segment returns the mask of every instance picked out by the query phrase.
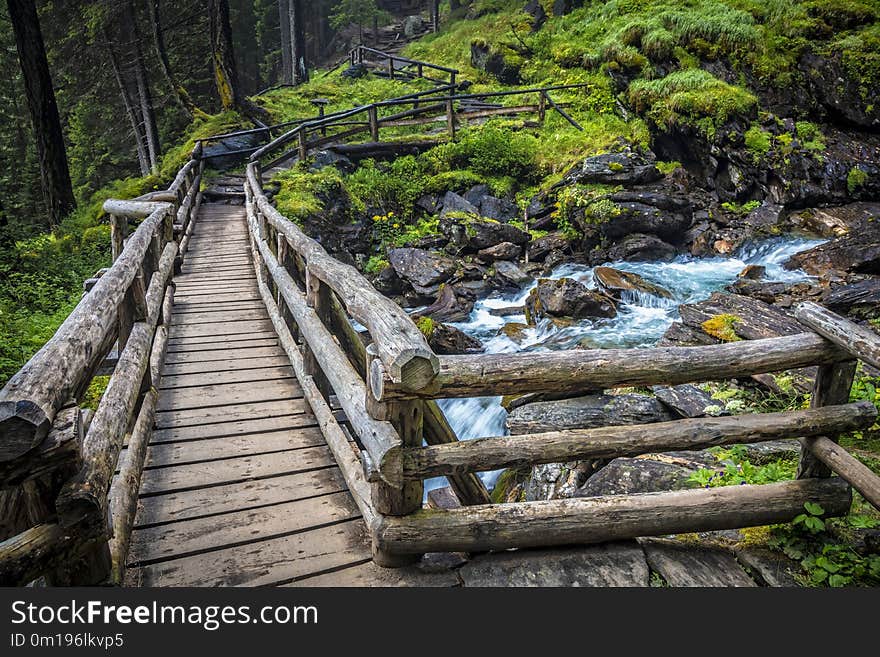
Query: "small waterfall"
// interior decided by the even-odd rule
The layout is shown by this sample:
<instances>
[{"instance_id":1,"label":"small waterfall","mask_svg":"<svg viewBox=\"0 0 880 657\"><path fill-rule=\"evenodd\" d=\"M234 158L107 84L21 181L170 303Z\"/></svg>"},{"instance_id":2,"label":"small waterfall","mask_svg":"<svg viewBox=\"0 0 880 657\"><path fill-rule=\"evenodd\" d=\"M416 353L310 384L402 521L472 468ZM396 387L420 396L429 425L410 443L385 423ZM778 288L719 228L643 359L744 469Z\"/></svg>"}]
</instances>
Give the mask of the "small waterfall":
<instances>
[{"instance_id":1,"label":"small waterfall","mask_svg":"<svg viewBox=\"0 0 880 657\"><path fill-rule=\"evenodd\" d=\"M824 241L793 236L773 238L745 246L733 258L680 256L669 262L611 262L607 266L637 274L669 291L674 297L664 298L637 291L624 292L618 305L618 316L612 319L587 319L565 327L557 327L550 320L522 329L515 340L499 331L506 323L525 323L524 315L497 316L489 312L494 309L522 307L535 282L516 293L495 293L477 302L468 321L454 324L457 328L482 341L486 353L571 349L580 346L589 348L642 347L654 345L678 317L678 306L703 300L735 281L739 272L749 264L761 265L767 268L765 279L769 281L795 282L809 278L804 272L784 269L783 264L794 254L817 245ZM460 439L505 435L507 413L501 406L501 397L443 400L438 402ZM573 278L592 288L596 286L590 266L567 262L553 271L549 278ZM487 486L493 486L498 472L480 473ZM445 485L444 477L426 481L426 490Z\"/></svg>"}]
</instances>

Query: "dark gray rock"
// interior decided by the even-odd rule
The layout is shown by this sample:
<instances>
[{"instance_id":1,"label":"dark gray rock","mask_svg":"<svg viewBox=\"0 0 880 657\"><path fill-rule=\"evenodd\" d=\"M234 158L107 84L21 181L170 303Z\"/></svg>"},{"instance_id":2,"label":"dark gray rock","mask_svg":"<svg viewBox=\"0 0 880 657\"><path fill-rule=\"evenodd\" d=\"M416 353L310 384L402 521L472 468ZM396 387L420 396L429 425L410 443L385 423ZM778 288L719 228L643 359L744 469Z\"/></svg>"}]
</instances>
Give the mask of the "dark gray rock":
<instances>
[{"instance_id":1,"label":"dark gray rock","mask_svg":"<svg viewBox=\"0 0 880 657\"><path fill-rule=\"evenodd\" d=\"M744 548L735 548L734 553L740 564L757 580L766 586L773 587L799 587L800 585L795 577L801 569L798 564L781 553L769 549L758 547L746 547Z\"/></svg>"},{"instance_id":2,"label":"dark gray rock","mask_svg":"<svg viewBox=\"0 0 880 657\"><path fill-rule=\"evenodd\" d=\"M479 208L459 194L448 190L440 202L442 208L441 217L451 212L458 212L479 215Z\"/></svg>"},{"instance_id":3,"label":"dark gray rock","mask_svg":"<svg viewBox=\"0 0 880 657\"><path fill-rule=\"evenodd\" d=\"M628 236L620 242L609 248L606 255L609 260L638 261L671 260L676 254L675 247L656 236L652 235L635 233Z\"/></svg>"},{"instance_id":4,"label":"dark gray rock","mask_svg":"<svg viewBox=\"0 0 880 657\"><path fill-rule=\"evenodd\" d=\"M580 282L567 278L559 279L540 279L525 301L526 316L529 323L534 324L544 317L570 318L574 319L615 317L617 313L614 303L606 296L589 289Z\"/></svg>"},{"instance_id":5,"label":"dark gray rock","mask_svg":"<svg viewBox=\"0 0 880 657\"><path fill-rule=\"evenodd\" d=\"M529 234L512 225L475 215L463 215L457 214L441 214L440 223L441 232L450 240L450 246L454 246L461 253L473 253L506 242L521 245L526 244L530 239Z\"/></svg>"},{"instance_id":6,"label":"dark gray rock","mask_svg":"<svg viewBox=\"0 0 880 657\"><path fill-rule=\"evenodd\" d=\"M507 427L513 435L576 428L586 428L617 425L642 424L672 420L673 416L661 402L652 396L631 393L619 395L593 394L570 399L532 403L519 407L510 413L506 421Z\"/></svg>"},{"instance_id":7,"label":"dark gray rock","mask_svg":"<svg viewBox=\"0 0 880 657\"><path fill-rule=\"evenodd\" d=\"M441 284L450 280L457 270L457 265L454 260L440 254L412 248L391 249L388 253L389 261L399 278L407 282L420 294L432 294L436 292Z\"/></svg>"},{"instance_id":8,"label":"dark gray rock","mask_svg":"<svg viewBox=\"0 0 880 657\"><path fill-rule=\"evenodd\" d=\"M471 63L476 69L487 72L497 78L502 84L515 85L521 83L520 67L513 63L500 52L495 51L488 43L474 40L471 44Z\"/></svg>"},{"instance_id":9,"label":"dark gray rock","mask_svg":"<svg viewBox=\"0 0 880 657\"><path fill-rule=\"evenodd\" d=\"M426 316L440 322L455 322L466 321L469 317L475 303L476 295L463 289L461 285L453 285L445 284L440 287L438 296L433 303L419 312L417 316Z\"/></svg>"},{"instance_id":10,"label":"dark gray rock","mask_svg":"<svg viewBox=\"0 0 880 657\"><path fill-rule=\"evenodd\" d=\"M532 277L524 271L516 264L509 261L503 260L495 263L494 268L496 276L501 278L503 282L516 286L522 285L531 281Z\"/></svg>"},{"instance_id":11,"label":"dark gray rock","mask_svg":"<svg viewBox=\"0 0 880 657\"><path fill-rule=\"evenodd\" d=\"M688 478L701 466L689 467L680 463L667 462L646 458L618 458L613 460L587 479L585 483L573 493L573 497L593 497L606 495L637 494L676 490L690 488Z\"/></svg>"},{"instance_id":12,"label":"dark gray rock","mask_svg":"<svg viewBox=\"0 0 880 657\"><path fill-rule=\"evenodd\" d=\"M522 254L523 250L521 245L518 245L511 242L503 242L493 246L483 249L478 252L478 256L483 259L490 261L503 260L505 261L518 259Z\"/></svg>"},{"instance_id":13,"label":"dark gray rock","mask_svg":"<svg viewBox=\"0 0 880 657\"><path fill-rule=\"evenodd\" d=\"M566 173L563 180L564 184L581 183L599 183L631 186L649 183L659 180L662 176L653 161L643 156L630 152L608 153L587 158Z\"/></svg>"},{"instance_id":14,"label":"dark gray rock","mask_svg":"<svg viewBox=\"0 0 880 657\"><path fill-rule=\"evenodd\" d=\"M326 167L332 166L344 173L351 173L358 167L347 157L331 150L322 150L312 155L309 167L310 171L317 171Z\"/></svg>"},{"instance_id":15,"label":"dark gray rock","mask_svg":"<svg viewBox=\"0 0 880 657\"><path fill-rule=\"evenodd\" d=\"M652 386L652 391L659 400L676 415L683 418L696 418L706 416L705 409L710 406L715 406L719 403L707 393L691 383L674 386Z\"/></svg>"},{"instance_id":16,"label":"dark gray rock","mask_svg":"<svg viewBox=\"0 0 880 657\"><path fill-rule=\"evenodd\" d=\"M609 295L619 299L624 292L639 292L667 299L672 298L672 294L664 288L645 279L637 274L603 266L594 268L593 273L594 278L600 290Z\"/></svg>"},{"instance_id":17,"label":"dark gray rock","mask_svg":"<svg viewBox=\"0 0 880 657\"><path fill-rule=\"evenodd\" d=\"M880 305L880 278L870 278L847 285L843 285L834 289L824 297L822 303L829 308L839 313L862 307L871 308Z\"/></svg>"},{"instance_id":18,"label":"dark gray rock","mask_svg":"<svg viewBox=\"0 0 880 657\"><path fill-rule=\"evenodd\" d=\"M654 192L645 192L623 191L612 195L611 200L615 202L620 210L620 214L602 225L602 233L607 237L613 239L636 233L644 233L657 235L667 241L680 242L693 222L693 212L689 201L685 198Z\"/></svg>"},{"instance_id":19,"label":"dark gray rock","mask_svg":"<svg viewBox=\"0 0 880 657\"><path fill-rule=\"evenodd\" d=\"M796 254L785 263L785 267L791 269L802 269L810 274L821 276L834 272L852 272L879 275L880 271L880 222L873 222L864 229Z\"/></svg>"},{"instance_id":20,"label":"dark gray rock","mask_svg":"<svg viewBox=\"0 0 880 657\"><path fill-rule=\"evenodd\" d=\"M256 133L231 137L212 143L204 148L203 157L210 168L221 171L233 168L246 161L249 153L234 153L238 151L259 148L265 141L264 135Z\"/></svg>"},{"instance_id":21,"label":"dark gray rock","mask_svg":"<svg viewBox=\"0 0 880 657\"><path fill-rule=\"evenodd\" d=\"M466 334L460 330L450 325L438 322L434 325L432 333L428 338L429 345L435 353L445 355L452 355L474 353L478 353L483 350L483 346L480 341Z\"/></svg>"},{"instance_id":22,"label":"dark gray rock","mask_svg":"<svg viewBox=\"0 0 880 657\"><path fill-rule=\"evenodd\" d=\"M530 242L528 246L528 257L531 262L542 262L552 251L558 251L563 252L570 248L569 241L559 232L552 232L547 235Z\"/></svg>"},{"instance_id":23,"label":"dark gray rock","mask_svg":"<svg viewBox=\"0 0 880 657\"><path fill-rule=\"evenodd\" d=\"M651 569L656 572L672 587L753 587L757 585L746 573L728 550L712 546L701 546L657 539L639 539Z\"/></svg>"},{"instance_id":24,"label":"dark gray rock","mask_svg":"<svg viewBox=\"0 0 880 657\"><path fill-rule=\"evenodd\" d=\"M563 586L590 587L646 587L649 582L649 570L641 548L633 541L584 547L543 550L520 550L481 555L473 558L459 570L459 576L465 587L559 587Z\"/></svg>"}]
</instances>

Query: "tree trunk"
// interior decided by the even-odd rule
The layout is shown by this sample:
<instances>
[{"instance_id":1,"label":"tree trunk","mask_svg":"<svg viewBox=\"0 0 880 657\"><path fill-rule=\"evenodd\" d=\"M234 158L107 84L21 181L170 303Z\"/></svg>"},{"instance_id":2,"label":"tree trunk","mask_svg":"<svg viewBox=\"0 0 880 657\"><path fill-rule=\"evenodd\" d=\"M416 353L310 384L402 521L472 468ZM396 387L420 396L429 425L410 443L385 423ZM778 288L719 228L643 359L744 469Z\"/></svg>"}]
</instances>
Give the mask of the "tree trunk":
<instances>
[{"instance_id":1,"label":"tree trunk","mask_svg":"<svg viewBox=\"0 0 880 657\"><path fill-rule=\"evenodd\" d=\"M69 171L63 135L42 35L34 0L7 0L8 10L13 27L28 105L34 129L34 134L40 166L42 186L51 224L55 226L76 207Z\"/></svg>"},{"instance_id":2,"label":"tree trunk","mask_svg":"<svg viewBox=\"0 0 880 657\"><path fill-rule=\"evenodd\" d=\"M298 85L307 82L309 78L306 62L306 50L305 35L302 5L302 0L289 0L289 28L291 40L292 52L293 84Z\"/></svg>"},{"instance_id":3,"label":"tree trunk","mask_svg":"<svg viewBox=\"0 0 880 657\"><path fill-rule=\"evenodd\" d=\"M139 31L136 24L136 19L132 15L133 32L134 36L135 74L142 115L144 119L144 132L146 139L151 171L155 173L158 169L161 152L150 86L141 48ZM132 2L131 9L135 7Z\"/></svg>"},{"instance_id":4,"label":"tree trunk","mask_svg":"<svg viewBox=\"0 0 880 657\"><path fill-rule=\"evenodd\" d=\"M150 15L154 43L164 76L168 85L172 90L178 103L183 110L191 118L202 113L192 100L188 92L177 79L171 68L164 40L164 34L161 24L161 0L146 0Z\"/></svg>"},{"instance_id":5,"label":"tree trunk","mask_svg":"<svg viewBox=\"0 0 880 657\"><path fill-rule=\"evenodd\" d=\"M282 73L282 82L286 84L293 84L292 49L291 44L290 21L289 17L290 13L289 0L279 0L279 14L281 33Z\"/></svg>"},{"instance_id":6,"label":"tree trunk","mask_svg":"<svg viewBox=\"0 0 880 657\"><path fill-rule=\"evenodd\" d=\"M141 127L141 116L133 101L120 64L118 56L110 39L105 32L105 39L115 78L119 88L125 110L129 118L135 140L137 156L142 175L148 175L150 168Z\"/></svg>"},{"instance_id":7,"label":"tree trunk","mask_svg":"<svg viewBox=\"0 0 880 657\"><path fill-rule=\"evenodd\" d=\"M233 44L228 0L209 0L210 35L213 67L216 86L223 110L231 110L240 106L240 98L238 94L238 79Z\"/></svg>"}]
</instances>

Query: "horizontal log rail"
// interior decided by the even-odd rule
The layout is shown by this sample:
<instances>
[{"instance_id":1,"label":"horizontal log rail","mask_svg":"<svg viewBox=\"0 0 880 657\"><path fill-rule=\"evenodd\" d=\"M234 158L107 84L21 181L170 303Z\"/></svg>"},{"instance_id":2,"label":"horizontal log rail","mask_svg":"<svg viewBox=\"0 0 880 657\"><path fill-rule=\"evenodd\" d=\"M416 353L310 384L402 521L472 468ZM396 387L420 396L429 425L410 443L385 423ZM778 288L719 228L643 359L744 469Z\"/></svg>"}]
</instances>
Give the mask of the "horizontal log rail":
<instances>
[{"instance_id":1,"label":"horizontal log rail","mask_svg":"<svg viewBox=\"0 0 880 657\"><path fill-rule=\"evenodd\" d=\"M394 383L378 365L374 365L370 375L370 390L377 401L386 401L417 398L434 399L510 395L546 392L577 394L587 390L656 385L671 385L739 377L838 362L850 358L845 352L813 332L788 336L707 346L576 350L506 354L483 354L440 357L440 370L430 385L417 391L406 391Z\"/></svg>"},{"instance_id":2,"label":"horizontal log rail","mask_svg":"<svg viewBox=\"0 0 880 657\"><path fill-rule=\"evenodd\" d=\"M855 404L822 407L816 409L712 418L686 419L650 424L580 429L477 439L449 444L405 449L402 454L404 479L418 479L470 472L576 460L607 459L682 450L698 450L720 445L747 444L797 437L812 438L828 434L836 435L869 427L877 420L877 410L871 402L860 402Z\"/></svg>"}]
</instances>

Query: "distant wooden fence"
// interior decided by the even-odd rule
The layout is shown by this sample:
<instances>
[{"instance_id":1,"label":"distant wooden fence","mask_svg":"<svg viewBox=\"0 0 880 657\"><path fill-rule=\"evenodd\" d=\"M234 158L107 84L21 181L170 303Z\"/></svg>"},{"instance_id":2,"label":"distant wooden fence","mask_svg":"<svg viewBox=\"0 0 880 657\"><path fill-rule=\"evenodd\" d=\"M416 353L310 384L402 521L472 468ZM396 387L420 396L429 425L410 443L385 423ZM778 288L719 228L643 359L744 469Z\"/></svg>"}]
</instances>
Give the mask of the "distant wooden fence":
<instances>
[{"instance_id":1,"label":"distant wooden fence","mask_svg":"<svg viewBox=\"0 0 880 657\"><path fill-rule=\"evenodd\" d=\"M0 585L25 584L43 575L51 585L121 583L147 445L152 431L173 295L172 273L188 246L193 219L201 202L201 146L167 189L129 201L107 200L103 209L110 215L113 264L89 285L90 289L48 343L0 390L0 522L6 534L0 544ZM95 413L80 408L86 391L110 352L118 354L108 384ZM133 221L141 222L129 236L128 228Z\"/></svg>"}]
</instances>

